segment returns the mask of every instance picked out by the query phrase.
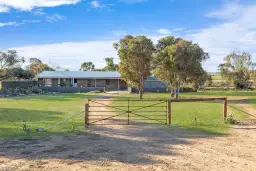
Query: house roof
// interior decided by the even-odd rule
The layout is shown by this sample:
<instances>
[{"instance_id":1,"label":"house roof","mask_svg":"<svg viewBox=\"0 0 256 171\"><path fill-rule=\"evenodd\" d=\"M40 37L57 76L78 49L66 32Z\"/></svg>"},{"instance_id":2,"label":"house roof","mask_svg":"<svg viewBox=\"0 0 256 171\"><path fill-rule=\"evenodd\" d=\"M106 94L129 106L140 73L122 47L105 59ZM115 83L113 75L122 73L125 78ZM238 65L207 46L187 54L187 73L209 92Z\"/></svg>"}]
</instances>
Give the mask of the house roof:
<instances>
[{"instance_id":1,"label":"house roof","mask_svg":"<svg viewBox=\"0 0 256 171\"><path fill-rule=\"evenodd\" d=\"M104 78L113 79L118 79L120 78L120 74L119 72L103 71L43 71L42 73L38 74L37 78L85 78L102 79L106 79Z\"/></svg>"}]
</instances>

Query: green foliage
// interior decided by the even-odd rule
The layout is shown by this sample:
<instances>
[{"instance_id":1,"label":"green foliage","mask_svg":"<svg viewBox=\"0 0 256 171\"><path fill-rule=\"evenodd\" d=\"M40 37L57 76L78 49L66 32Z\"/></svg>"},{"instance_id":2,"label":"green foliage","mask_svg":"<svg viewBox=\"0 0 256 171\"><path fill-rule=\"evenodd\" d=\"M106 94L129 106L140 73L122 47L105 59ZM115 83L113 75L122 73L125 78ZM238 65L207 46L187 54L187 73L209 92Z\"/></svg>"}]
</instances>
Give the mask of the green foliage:
<instances>
[{"instance_id":1,"label":"green foliage","mask_svg":"<svg viewBox=\"0 0 256 171\"><path fill-rule=\"evenodd\" d=\"M129 84L129 85L134 87L138 89L140 93L140 98L142 98L143 91L144 87L144 80L149 76L152 69L151 65L152 63L152 56L154 51L154 47L153 43L150 39L145 36L138 36L134 37L129 35L120 40L119 42L114 44L115 49L118 51L118 55L120 59L119 67L119 71L121 74L121 78Z\"/></svg>"},{"instance_id":2,"label":"green foliage","mask_svg":"<svg viewBox=\"0 0 256 171\"><path fill-rule=\"evenodd\" d=\"M84 62L81 64L80 71L91 71L95 69L95 65L91 62Z\"/></svg>"},{"instance_id":3,"label":"green foliage","mask_svg":"<svg viewBox=\"0 0 256 171\"><path fill-rule=\"evenodd\" d=\"M77 130L77 126L73 119L72 118L71 127L69 131L70 132L76 132Z\"/></svg>"},{"instance_id":4,"label":"green foliage","mask_svg":"<svg viewBox=\"0 0 256 171\"><path fill-rule=\"evenodd\" d=\"M25 135L29 135L31 131L31 128L29 124L28 124L25 120L21 126L22 130L23 131Z\"/></svg>"},{"instance_id":5,"label":"green foliage","mask_svg":"<svg viewBox=\"0 0 256 171\"><path fill-rule=\"evenodd\" d=\"M20 64L25 62L24 58L23 57L19 57L17 51L15 50L9 50L6 52L0 52L0 69L6 68L10 68L15 67Z\"/></svg>"},{"instance_id":6,"label":"green foliage","mask_svg":"<svg viewBox=\"0 0 256 171\"><path fill-rule=\"evenodd\" d=\"M213 83L213 79L211 75L207 75L206 82L205 83L206 87L208 87L212 86Z\"/></svg>"},{"instance_id":7,"label":"green foliage","mask_svg":"<svg viewBox=\"0 0 256 171\"><path fill-rule=\"evenodd\" d=\"M221 71L221 75L223 79L227 81L229 83L233 83L237 89L246 89L249 87L250 73L249 69L252 64L251 59L251 55L245 52L241 53L232 52L232 53L228 55L224 58L225 62L224 63L219 65L219 70Z\"/></svg>"},{"instance_id":8,"label":"green foliage","mask_svg":"<svg viewBox=\"0 0 256 171\"><path fill-rule=\"evenodd\" d=\"M12 73L14 71L10 69L14 68L20 68L20 64L24 63L25 61L23 57L18 56L17 52L14 50L9 50L6 52L0 52L0 81L3 80L7 79L13 76Z\"/></svg>"},{"instance_id":9,"label":"green foliage","mask_svg":"<svg viewBox=\"0 0 256 171\"><path fill-rule=\"evenodd\" d=\"M104 70L107 71L117 71L118 69L118 65L116 64L114 64L114 58L112 57L108 57L104 59L106 63L106 67L104 67Z\"/></svg>"},{"instance_id":10,"label":"green foliage","mask_svg":"<svg viewBox=\"0 0 256 171\"><path fill-rule=\"evenodd\" d=\"M232 124L236 124L237 122L233 114L230 114L230 116L229 114L225 120L225 123Z\"/></svg>"},{"instance_id":11,"label":"green foliage","mask_svg":"<svg viewBox=\"0 0 256 171\"><path fill-rule=\"evenodd\" d=\"M27 70L29 71L35 75L36 75L42 72L43 71L54 71L56 70L52 68L48 65L43 63L40 59L36 58L30 58L29 60L30 64L27 66Z\"/></svg>"},{"instance_id":12,"label":"green foliage","mask_svg":"<svg viewBox=\"0 0 256 171\"><path fill-rule=\"evenodd\" d=\"M204 52L202 48L200 48L198 44L194 44L191 42L183 40L179 38L170 37L166 37L159 40L156 46L157 51L155 55L154 62L154 74L159 80L163 81L169 85L171 89L178 89L186 83L194 83L194 87L198 87L205 82L206 75L207 75L203 68L201 63L209 57L207 53Z\"/></svg>"},{"instance_id":13,"label":"green foliage","mask_svg":"<svg viewBox=\"0 0 256 171\"><path fill-rule=\"evenodd\" d=\"M35 77L33 76L35 76L33 72L29 70L25 70L19 67L20 68L12 68L8 70L8 74L11 78L15 78L19 80L23 79L25 80L29 80L33 78Z\"/></svg>"},{"instance_id":14,"label":"green foliage","mask_svg":"<svg viewBox=\"0 0 256 171\"><path fill-rule=\"evenodd\" d=\"M15 96L21 96L35 94L43 94L47 93L43 91L40 87L36 86L32 87L26 88L18 88L20 87L16 88L12 89L13 88L4 88L0 89L0 96L6 97Z\"/></svg>"}]
</instances>

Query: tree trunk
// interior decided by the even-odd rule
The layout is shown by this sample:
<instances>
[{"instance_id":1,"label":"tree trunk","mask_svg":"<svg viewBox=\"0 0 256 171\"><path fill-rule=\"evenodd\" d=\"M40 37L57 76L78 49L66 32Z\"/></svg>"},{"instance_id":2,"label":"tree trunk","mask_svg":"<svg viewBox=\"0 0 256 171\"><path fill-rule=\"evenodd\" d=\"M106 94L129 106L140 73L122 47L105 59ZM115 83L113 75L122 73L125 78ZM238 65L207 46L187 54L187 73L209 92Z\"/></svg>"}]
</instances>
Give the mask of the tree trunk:
<instances>
[{"instance_id":1,"label":"tree trunk","mask_svg":"<svg viewBox=\"0 0 256 171\"><path fill-rule=\"evenodd\" d=\"M178 99L179 97L180 88L177 88L176 91L175 96L176 94L175 98Z\"/></svg>"},{"instance_id":2,"label":"tree trunk","mask_svg":"<svg viewBox=\"0 0 256 171\"><path fill-rule=\"evenodd\" d=\"M144 83L143 76L140 76L140 80L139 91L140 99L143 99L144 85Z\"/></svg>"},{"instance_id":3,"label":"tree trunk","mask_svg":"<svg viewBox=\"0 0 256 171\"><path fill-rule=\"evenodd\" d=\"M172 88L170 88L171 92L171 98L173 98L175 94L174 89Z\"/></svg>"},{"instance_id":4,"label":"tree trunk","mask_svg":"<svg viewBox=\"0 0 256 171\"><path fill-rule=\"evenodd\" d=\"M138 98L143 99L143 93L140 89L139 94L140 97Z\"/></svg>"}]
</instances>

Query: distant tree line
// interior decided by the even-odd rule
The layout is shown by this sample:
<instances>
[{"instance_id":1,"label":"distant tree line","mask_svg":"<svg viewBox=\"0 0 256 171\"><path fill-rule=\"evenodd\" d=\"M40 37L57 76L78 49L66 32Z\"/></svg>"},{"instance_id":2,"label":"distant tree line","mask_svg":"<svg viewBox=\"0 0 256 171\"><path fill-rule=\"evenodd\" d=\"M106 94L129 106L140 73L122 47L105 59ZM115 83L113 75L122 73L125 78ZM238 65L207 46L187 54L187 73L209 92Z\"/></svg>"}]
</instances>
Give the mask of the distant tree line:
<instances>
[{"instance_id":1,"label":"distant tree line","mask_svg":"<svg viewBox=\"0 0 256 171\"><path fill-rule=\"evenodd\" d=\"M24 57L20 57L17 52L18 51L13 50L9 50L6 52L0 52L0 81L5 80L26 80L33 79L35 76L43 71L54 71L61 68L57 66L58 67L52 67L47 64L43 63L40 59L34 58L30 58L28 61L28 65L24 67L21 66L25 63L25 61Z\"/></svg>"},{"instance_id":2,"label":"distant tree line","mask_svg":"<svg viewBox=\"0 0 256 171\"><path fill-rule=\"evenodd\" d=\"M250 80L254 81L255 84L256 80L256 63L253 62L251 58L251 54L244 52L232 52L224 58L224 63L220 64L219 67L220 72L222 77L222 79L226 81L228 86L232 83L234 85L236 89L248 89L250 86Z\"/></svg>"},{"instance_id":3,"label":"distant tree line","mask_svg":"<svg viewBox=\"0 0 256 171\"><path fill-rule=\"evenodd\" d=\"M112 57L106 57L108 58L104 58L105 62L106 62L106 66L103 68L96 69L94 64L91 62L84 62L81 64L80 71L117 71L118 69L118 64L115 64L114 62L114 58Z\"/></svg>"}]
</instances>

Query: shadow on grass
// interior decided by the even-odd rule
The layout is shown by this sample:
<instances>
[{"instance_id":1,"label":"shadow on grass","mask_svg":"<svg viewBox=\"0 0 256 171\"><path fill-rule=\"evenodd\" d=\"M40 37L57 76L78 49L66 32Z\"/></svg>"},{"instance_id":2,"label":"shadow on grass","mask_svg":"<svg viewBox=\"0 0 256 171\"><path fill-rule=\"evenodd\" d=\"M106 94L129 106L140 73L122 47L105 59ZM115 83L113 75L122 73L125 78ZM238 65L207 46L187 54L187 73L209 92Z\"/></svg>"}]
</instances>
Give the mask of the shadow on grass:
<instances>
[{"instance_id":1,"label":"shadow on grass","mask_svg":"<svg viewBox=\"0 0 256 171\"><path fill-rule=\"evenodd\" d=\"M96 126L90 127L90 132L77 135L51 136L30 140L19 140L5 141L0 144L3 157L8 158L15 158L19 157L33 160L37 158L44 159L68 159L62 162L67 162L67 160L74 160L95 162L95 164L99 164L102 162L119 162L131 164L154 164L161 163L161 160L154 160L154 156L170 156L181 155L174 151L174 145L187 145L191 144L193 139L214 137L213 136L199 131L191 130L187 130L183 128L175 127L168 128L163 126L142 126L134 125L136 126L129 125L131 126L113 127L108 127ZM214 135L217 136L225 136L225 134L221 135Z\"/></svg>"}]
</instances>

